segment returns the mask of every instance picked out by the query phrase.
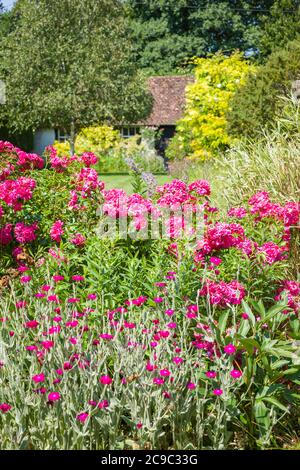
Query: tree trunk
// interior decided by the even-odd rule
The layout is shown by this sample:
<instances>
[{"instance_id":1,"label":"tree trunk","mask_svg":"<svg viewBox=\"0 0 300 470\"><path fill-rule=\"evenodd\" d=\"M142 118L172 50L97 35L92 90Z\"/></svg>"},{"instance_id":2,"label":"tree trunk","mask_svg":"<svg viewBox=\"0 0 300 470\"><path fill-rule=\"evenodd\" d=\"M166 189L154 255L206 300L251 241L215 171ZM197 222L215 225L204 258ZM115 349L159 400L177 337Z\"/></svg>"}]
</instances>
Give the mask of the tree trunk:
<instances>
[{"instance_id":1,"label":"tree trunk","mask_svg":"<svg viewBox=\"0 0 300 470\"><path fill-rule=\"evenodd\" d=\"M75 145L76 137L75 124L73 120L71 124L70 141L70 151L72 157L75 153Z\"/></svg>"}]
</instances>

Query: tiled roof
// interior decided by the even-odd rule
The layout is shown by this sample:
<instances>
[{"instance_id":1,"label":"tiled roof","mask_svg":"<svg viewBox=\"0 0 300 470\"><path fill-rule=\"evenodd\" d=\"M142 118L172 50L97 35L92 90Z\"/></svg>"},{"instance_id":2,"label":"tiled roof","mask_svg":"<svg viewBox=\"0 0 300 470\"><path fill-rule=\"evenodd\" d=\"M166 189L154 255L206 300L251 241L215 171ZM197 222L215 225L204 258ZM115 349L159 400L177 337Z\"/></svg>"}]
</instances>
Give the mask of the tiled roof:
<instances>
[{"instance_id":1,"label":"tiled roof","mask_svg":"<svg viewBox=\"0 0 300 470\"><path fill-rule=\"evenodd\" d=\"M161 76L157 77L151 77L148 81L150 90L153 96L154 100L153 108L150 116L144 121L139 124L151 126L175 125L182 116L185 103L185 92L186 86L194 81L193 77L185 76Z\"/></svg>"}]
</instances>

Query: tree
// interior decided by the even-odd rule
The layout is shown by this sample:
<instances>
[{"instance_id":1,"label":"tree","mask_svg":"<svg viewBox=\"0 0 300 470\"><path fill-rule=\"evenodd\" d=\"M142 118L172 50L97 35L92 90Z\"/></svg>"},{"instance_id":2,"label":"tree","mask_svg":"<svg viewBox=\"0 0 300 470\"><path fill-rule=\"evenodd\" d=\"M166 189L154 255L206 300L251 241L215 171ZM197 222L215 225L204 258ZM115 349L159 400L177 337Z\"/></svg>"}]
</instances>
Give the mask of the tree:
<instances>
[{"instance_id":1,"label":"tree","mask_svg":"<svg viewBox=\"0 0 300 470\"><path fill-rule=\"evenodd\" d=\"M281 111L285 105L285 101L280 98L284 96L291 96L292 86L292 82L300 77L300 40L296 40L291 42L284 48L271 54L264 65L258 68L256 72L249 75L245 84L236 93L232 99L230 107L230 111L227 116L228 126L229 133L234 136L241 137L241 136L250 137L261 134L262 130L272 126L277 116Z\"/></svg>"},{"instance_id":2,"label":"tree","mask_svg":"<svg viewBox=\"0 0 300 470\"><path fill-rule=\"evenodd\" d=\"M228 57L219 53L209 58L195 59L195 82L189 85L187 89L187 101L184 116L177 124L177 133L168 151L169 158L173 149L176 157L180 155L187 156L194 159L205 159L216 155L230 145L231 139L227 132L226 114L228 110L230 101L235 92L245 81L247 75L255 68L244 60L241 53L237 52Z\"/></svg>"},{"instance_id":3,"label":"tree","mask_svg":"<svg viewBox=\"0 0 300 470\"><path fill-rule=\"evenodd\" d=\"M174 1L166 0L127 0L131 18L131 25L135 42L135 56L141 68L145 69L150 74L161 74L172 73L187 62L187 59L196 56L204 57L211 53L236 49L253 52L257 51L260 35L260 25L262 16L266 17L275 0L178 0Z\"/></svg>"},{"instance_id":4,"label":"tree","mask_svg":"<svg viewBox=\"0 0 300 470\"><path fill-rule=\"evenodd\" d=\"M262 30L259 49L262 57L266 57L276 50L280 49L286 46L287 43L297 38L300 34L300 0L276 0L270 11L270 14L262 18Z\"/></svg>"},{"instance_id":5,"label":"tree","mask_svg":"<svg viewBox=\"0 0 300 470\"><path fill-rule=\"evenodd\" d=\"M7 103L5 109L10 127L15 130L20 131L31 128L48 127L62 128L70 135L71 148L73 152L77 133L84 127L105 121L111 124L136 121L146 116L151 108L151 99L145 88L143 79L139 76L132 58L132 46L128 38L128 28L120 0L60 0L20 0L17 5L17 18L11 31L2 43L0 54L0 70L7 83Z\"/></svg>"}]
</instances>

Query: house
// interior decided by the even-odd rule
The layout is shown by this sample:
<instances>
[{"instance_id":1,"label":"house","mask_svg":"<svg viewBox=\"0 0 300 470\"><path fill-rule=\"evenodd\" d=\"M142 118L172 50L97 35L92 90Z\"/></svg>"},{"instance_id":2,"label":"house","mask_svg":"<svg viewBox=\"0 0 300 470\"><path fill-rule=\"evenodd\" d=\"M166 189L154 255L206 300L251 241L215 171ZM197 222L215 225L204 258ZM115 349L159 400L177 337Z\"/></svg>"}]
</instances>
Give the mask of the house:
<instances>
[{"instance_id":1,"label":"house","mask_svg":"<svg viewBox=\"0 0 300 470\"><path fill-rule=\"evenodd\" d=\"M159 138L156 145L158 151L162 156L170 138L174 137L177 121L182 117L185 104L185 94L186 86L194 81L193 77L187 76L157 76L148 79L148 85L153 98L153 106L152 111L149 117L143 121L134 124L130 123L119 128L123 138L128 138L140 133L142 128L150 128L159 131ZM34 152L42 154L46 146L53 144L55 140L63 142L69 138L58 130L50 129L43 129L36 132L34 138Z\"/></svg>"}]
</instances>

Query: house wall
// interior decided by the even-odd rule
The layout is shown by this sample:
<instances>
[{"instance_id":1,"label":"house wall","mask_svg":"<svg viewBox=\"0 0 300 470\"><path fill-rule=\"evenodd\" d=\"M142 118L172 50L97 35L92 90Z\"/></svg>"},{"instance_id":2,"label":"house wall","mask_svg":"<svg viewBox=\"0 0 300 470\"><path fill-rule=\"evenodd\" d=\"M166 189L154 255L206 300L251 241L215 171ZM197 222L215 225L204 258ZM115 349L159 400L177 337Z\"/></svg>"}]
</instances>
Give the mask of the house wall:
<instances>
[{"instance_id":1,"label":"house wall","mask_svg":"<svg viewBox=\"0 0 300 470\"><path fill-rule=\"evenodd\" d=\"M34 136L34 152L38 154L43 154L43 153L45 149L48 145L53 145L53 144L55 140L55 130L53 129L39 129L41 130L37 130Z\"/></svg>"}]
</instances>

